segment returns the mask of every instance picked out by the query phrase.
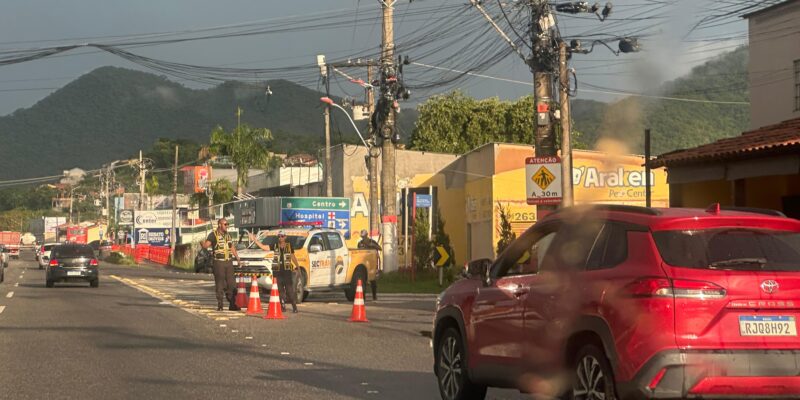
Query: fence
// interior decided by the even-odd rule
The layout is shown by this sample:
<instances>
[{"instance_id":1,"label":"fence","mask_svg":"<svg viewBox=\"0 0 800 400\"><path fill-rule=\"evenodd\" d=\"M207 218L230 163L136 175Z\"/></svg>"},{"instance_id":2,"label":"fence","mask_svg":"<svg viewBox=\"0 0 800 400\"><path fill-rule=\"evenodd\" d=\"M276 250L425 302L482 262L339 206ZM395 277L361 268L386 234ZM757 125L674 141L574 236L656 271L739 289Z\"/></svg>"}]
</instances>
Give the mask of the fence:
<instances>
[{"instance_id":1,"label":"fence","mask_svg":"<svg viewBox=\"0 0 800 400\"><path fill-rule=\"evenodd\" d=\"M141 244L134 248L130 245L112 245L112 251L118 251L129 257L132 257L136 263L140 263L146 260L158 264L167 265L170 263L171 249L168 247L153 246Z\"/></svg>"}]
</instances>

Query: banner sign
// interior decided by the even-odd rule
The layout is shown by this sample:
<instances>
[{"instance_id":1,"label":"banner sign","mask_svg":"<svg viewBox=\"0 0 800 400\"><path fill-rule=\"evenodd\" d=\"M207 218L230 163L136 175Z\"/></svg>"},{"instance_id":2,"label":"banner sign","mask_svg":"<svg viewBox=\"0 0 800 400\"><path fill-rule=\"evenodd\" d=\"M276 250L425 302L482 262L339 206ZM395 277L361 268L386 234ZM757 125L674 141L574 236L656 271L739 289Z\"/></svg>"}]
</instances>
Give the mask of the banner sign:
<instances>
[{"instance_id":1,"label":"banner sign","mask_svg":"<svg viewBox=\"0 0 800 400\"><path fill-rule=\"evenodd\" d=\"M134 213L134 226L138 229L139 227L154 228L172 228L172 219L173 215L172 210L154 210L142 211L136 210Z\"/></svg>"},{"instance_id":2,"label":"banner sign","mask_svg":"<svg viewBox=\"0 0 800 400\"><path fill-rule=\"evenodd\" d=\"M152 246L169 246L171 242L171 228L141 228L135 230L135 237L134 239L136 244L148 244Z\"/></svg>"}]
</instances>

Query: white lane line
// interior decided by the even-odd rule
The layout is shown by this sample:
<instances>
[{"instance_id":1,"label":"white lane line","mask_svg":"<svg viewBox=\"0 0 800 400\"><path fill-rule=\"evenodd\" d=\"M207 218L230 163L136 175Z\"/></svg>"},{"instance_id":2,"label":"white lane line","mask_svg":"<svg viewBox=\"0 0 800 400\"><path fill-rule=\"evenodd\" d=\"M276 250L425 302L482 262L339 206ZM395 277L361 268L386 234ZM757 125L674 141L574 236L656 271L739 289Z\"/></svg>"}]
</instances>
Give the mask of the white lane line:
<instances>
[{"instance_id":1,"label":"white lane line","mask_svg":"<svg viewBox=\"0 0 800 400\"><path fill-rule=\"evenodd\" d=\"M14 284L14 287L19 287L19 283L18 282Z\"/></svg>"},{"instance_id":2,"label":"white lane line","mask_svg":"<svg viewBox=\"0 0 800 400\"><path fill-rule=\"evenodd\" d=\"M0 306L0 314L2 314L6 307L7 306Z\"/></svg>"},{"instance_id":3,"label":"white lane line","mask_svg":"<svg viewBox=\"0 0 800 400\"><path fill-rule=\"evenodd\" d=\"M10 292L8 292L6 296L6 298L12 298L14 294L14 292L12 291Z\"/></svg>"}]
</instances>

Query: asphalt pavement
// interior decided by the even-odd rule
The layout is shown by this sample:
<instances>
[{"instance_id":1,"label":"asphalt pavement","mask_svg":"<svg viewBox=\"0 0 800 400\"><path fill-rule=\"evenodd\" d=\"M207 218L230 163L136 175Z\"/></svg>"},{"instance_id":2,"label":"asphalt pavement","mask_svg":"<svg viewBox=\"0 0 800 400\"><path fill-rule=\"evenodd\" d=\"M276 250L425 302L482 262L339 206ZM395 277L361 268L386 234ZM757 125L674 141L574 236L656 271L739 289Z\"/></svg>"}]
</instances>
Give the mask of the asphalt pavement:
<instances>
[{"instance_id":1,"label":"asphalt pavement","mask_svg":"<svg viewBox=\"0 0 800 400\"><path fill-rule=\"evenodd\" d=\"M378 302L367 300L368 323L360 324L347 322L352 307L341 293L317 294L300 306L300 314L287 314L286 320L270 321L236 312L216 312L212 281L208 275L179 272L152 266L123 267L101 262L100 288L89 288L88 284L58 284L49 290L44 284L44 271L38 269L31 253L23 253L22 260L12 260L0 289L0 398L16 399L217 398L232 396L238 399L272 397L287 399L439 399L432 367L433 362L429 342L433 304L433 296L380 294ZM490 399L523 398L513 391L490 391ZM266 309L269 294L261 294Z\"/></svg>"}]
</instances>

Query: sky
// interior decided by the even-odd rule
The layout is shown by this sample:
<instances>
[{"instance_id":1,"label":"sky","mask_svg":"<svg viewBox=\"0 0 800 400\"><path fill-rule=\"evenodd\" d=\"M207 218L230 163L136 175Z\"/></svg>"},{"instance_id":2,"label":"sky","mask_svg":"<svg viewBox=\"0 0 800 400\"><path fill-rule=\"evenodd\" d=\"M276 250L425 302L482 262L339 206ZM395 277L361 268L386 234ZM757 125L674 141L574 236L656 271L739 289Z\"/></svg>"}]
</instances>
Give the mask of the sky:
<instances>
[{"instance_id":1,"label":"sky","mask_svg":"<svg viewBox=\"0 0 800 400\"><path fill-rule=\"evenodd\" d=\"M138 0L134 1L84 0L5 0L0 3L0 52L77 43L112 43L123 35L190 30L257 21L263 26L335 12L349 15L328 28L127 48L129 52L160 60L204 66L224 66L236 68L272 68L314 64L317 54L327 54L329 61L350 55L378 53L380 41L380 21L377 17L378 0L230 0ZM617 56L600 45L589 55L575 55L570 64L576 69L579 85L577 98L610 101L621 98L618 92L650 93L662 83L687 73L691 68L745 42L746 22L737 17L722 24L687 34L701 16L720 11L720 3L709 0L621 0L614 3L612 17L603 23L590 14L557 16L562 37L581 36L585 43L595 37L640 36L643 52ZM491 46L496 50L506 45L475 9L458 9L468 0L400 0L396 7L396 37L412 37L428 30L465 29L437 43L437 35L426 36L424 45L408 47L406 53L414 62L449 69L467 69L469 62L462 49L475 49L475 54L489 54L478 49ZM143 70L147 69L114 55L84 48L25 63L0 66L0 116L30 106L77 77L101 66L111 65ZM531 92L529 69L520 58L513 54L493 60L480 74L502 78L506 81L471 76L448 85L438 85L412 94L412 106L431 95L459 88L478 98L497 96L503 99L515 99ZM486 7L499 19L499 3L517 23L521 14L516 0L495 3L485 0ZM446 73L417 65L406 66L410 74L420 72L419 82L445 77ZM346 84L333 86L334 94L342 96L360 93ZM209 85L175 79L187 86L201 88ZM300 83L315 86L313 72ZM509 25L499 21L513 38ZM262 78L281 78L280 72Z\"/></svg>"}]
</instances>

